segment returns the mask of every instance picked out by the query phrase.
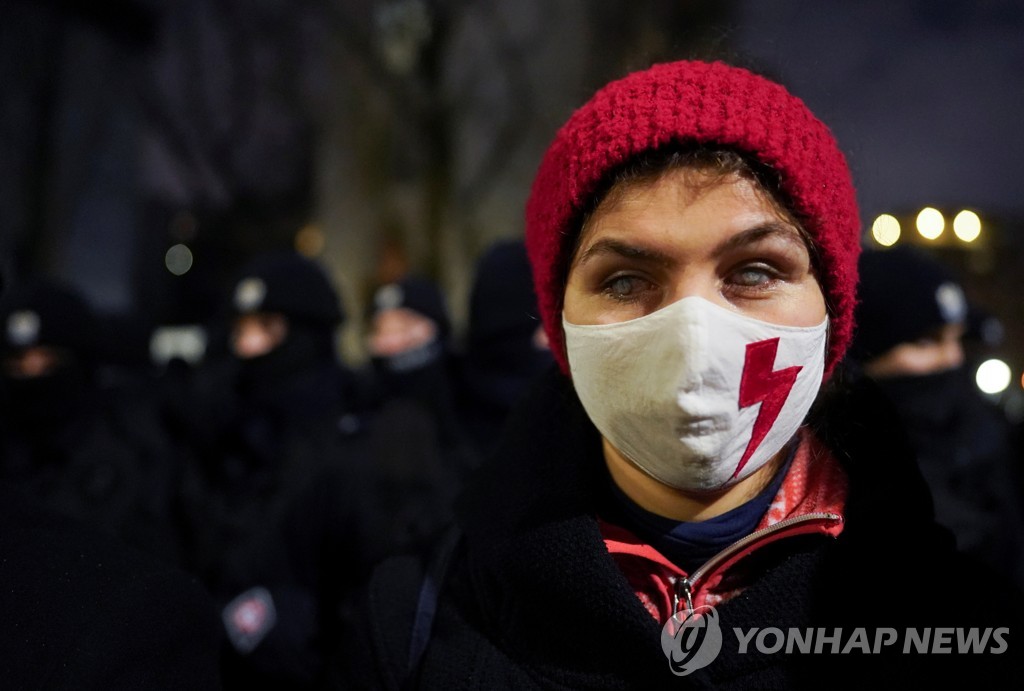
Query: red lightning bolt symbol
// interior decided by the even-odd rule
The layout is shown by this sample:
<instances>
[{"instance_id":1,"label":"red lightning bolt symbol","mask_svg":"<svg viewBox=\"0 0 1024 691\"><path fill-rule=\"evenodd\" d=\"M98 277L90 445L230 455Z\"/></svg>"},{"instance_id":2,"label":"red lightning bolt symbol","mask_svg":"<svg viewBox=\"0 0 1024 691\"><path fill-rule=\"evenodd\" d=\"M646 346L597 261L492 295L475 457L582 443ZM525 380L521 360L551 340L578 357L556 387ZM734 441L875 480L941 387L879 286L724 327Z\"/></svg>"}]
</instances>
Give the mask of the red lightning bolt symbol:
<instances>
[{"instance_id":1,"label":"red lightning bolt symbol","mask_svg":"<svg viewBox=\"0 0 1024 691\"><path fill-rule=\"evenodd\" d=\"M744 409L760 401L761 405L752 430L751 438L733 476L737 477L775 422L791 390L802 367L793 366L777 371L773 371L779 341L778 337L771 339L748 344L739 392L739 406Z\"/></svg>"}]
</instances>

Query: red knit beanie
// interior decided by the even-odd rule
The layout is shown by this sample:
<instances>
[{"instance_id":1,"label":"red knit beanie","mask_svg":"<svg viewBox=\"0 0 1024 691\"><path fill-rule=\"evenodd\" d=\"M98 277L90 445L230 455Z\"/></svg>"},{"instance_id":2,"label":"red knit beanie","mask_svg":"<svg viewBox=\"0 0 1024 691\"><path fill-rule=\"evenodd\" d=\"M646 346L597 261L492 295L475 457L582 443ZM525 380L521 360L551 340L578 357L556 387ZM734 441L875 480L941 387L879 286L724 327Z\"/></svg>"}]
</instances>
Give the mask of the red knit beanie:
<instances>
[{"instance_id":1,"label":"red knit beanie","mask_svg":"<svg viewBox=\"0 0 1024 691\"><path fill-rule=\"evenodd\" d=\"M777 172L782 191L820 249L820 282L830 307L830 339L825 368L828 374L841 359L852 336L860 236L859 217L851 177L845 160L828 128L782 86L743 69L720 63L682 61L657 65L606 85L570 117L554 138L541 163L526 206L526 241L543 323L562 372L569 373L561 321L567 256L579 231L582 211L607 173L641 153L673 143L722 145L745 152Z\"/></svg>"}]
</instances>

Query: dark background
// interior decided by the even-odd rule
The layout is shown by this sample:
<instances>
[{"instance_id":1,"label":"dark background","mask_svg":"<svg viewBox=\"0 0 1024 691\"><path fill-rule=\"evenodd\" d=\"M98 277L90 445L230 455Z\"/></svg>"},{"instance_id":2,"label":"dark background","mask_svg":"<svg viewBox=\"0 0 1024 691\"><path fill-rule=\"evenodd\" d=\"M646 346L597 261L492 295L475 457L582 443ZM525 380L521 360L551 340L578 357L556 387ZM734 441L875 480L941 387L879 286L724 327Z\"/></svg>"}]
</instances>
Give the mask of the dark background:
<instances>
[{"instance_id":1,"label":"dark background","mask_svg":"<svg viewBox=\"0 0 1024 691\"><path fill-rule=\"evenodd\" d=\"M294 245L326 263L354 315L373 284L411 267L442 282L459 323L474 260L490 241L522 233L522 204L540 155L559 124L604 81L660 59L724 56L781 79L833 128L854 169L866 230L878 213L889 212L904 220L903 242L916 242L911 219L926 204L952 214L965 207L979 212L985 228L979 241L968 246L946 234L929 248L960 272L970 297L1000 318L1007 332L1003 345L991 351L1010 363L1018 380L1024 365L1022 233L1024 209L1020 171L1024 155L1024 3L1016 0L774 0L620 2L613 0L123 0L85 4L66 0L1 0L0 19L0 262L14 274L49 273L73 283L112 319L141 316L148 324L197 322L210 317L237 265L261 249ZM192 252L191 270L178 277L165 268L165 252L180 242ZM344 334L347 353L359 356L360 325L353 320Z\"/></svg>"}]
</instances>

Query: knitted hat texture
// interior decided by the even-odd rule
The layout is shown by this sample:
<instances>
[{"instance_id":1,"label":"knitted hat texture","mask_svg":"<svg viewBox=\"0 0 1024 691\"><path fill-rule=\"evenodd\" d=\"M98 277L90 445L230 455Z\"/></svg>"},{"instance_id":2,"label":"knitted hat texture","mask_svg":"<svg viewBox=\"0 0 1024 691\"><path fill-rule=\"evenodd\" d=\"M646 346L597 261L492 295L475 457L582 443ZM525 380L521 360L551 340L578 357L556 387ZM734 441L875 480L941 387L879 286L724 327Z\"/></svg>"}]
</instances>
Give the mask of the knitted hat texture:
<instances>
[{"instance_id":1,"label":"knitted hat texture","mask_svg":"<svg viewBox=\"0 0 1024 691\"><path fill-rule=\"evenodd\" d=\"M852 179L844 157L828 128L811 113L804 103L780 85L741 68L715 62L681 61L660 64L609 83L573 114L558 132L543 158L526 204L526 238L541 315L554 353L563 372L569 373L561 321L566 265L586 205L608 173L638 155L671 144L714 144L738 149L772 168L780 177L782 192L820 250L820 282L830 307L830 339L825 372L830 372L842 357L852 336L860 236L860 225Z\"/></svg>"}]
</instances>

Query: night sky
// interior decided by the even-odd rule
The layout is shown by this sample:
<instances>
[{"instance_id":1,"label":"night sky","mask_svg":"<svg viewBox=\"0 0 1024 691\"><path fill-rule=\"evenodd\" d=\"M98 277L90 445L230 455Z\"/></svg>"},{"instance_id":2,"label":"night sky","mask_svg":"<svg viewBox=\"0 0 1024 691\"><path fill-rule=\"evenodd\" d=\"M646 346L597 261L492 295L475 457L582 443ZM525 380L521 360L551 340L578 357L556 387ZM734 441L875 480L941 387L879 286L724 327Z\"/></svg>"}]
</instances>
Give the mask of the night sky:
<instances>
[{"instance_id":1,"label":"night sky","mask_svg":"<svg viewBox=\"0 0 1024 691\"><path fill-rule=\"evenodd\" d=\"M952 207L972 207L983 213L1024 220L1024 185L1020 174L1024 153L1024 3L1020 0L864 0L856 2L833 0L744 0L739 3L737 32L733 36L737 49L754 57L764 68L781 79L833 128L853 167L865 223L883 211L905 212L928 204Z\"/></svg>"}]
</instances>

